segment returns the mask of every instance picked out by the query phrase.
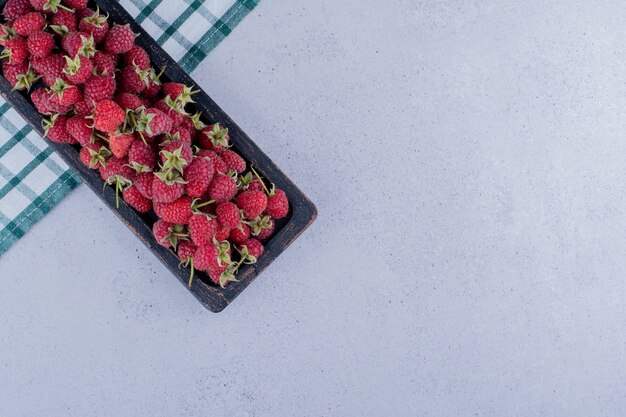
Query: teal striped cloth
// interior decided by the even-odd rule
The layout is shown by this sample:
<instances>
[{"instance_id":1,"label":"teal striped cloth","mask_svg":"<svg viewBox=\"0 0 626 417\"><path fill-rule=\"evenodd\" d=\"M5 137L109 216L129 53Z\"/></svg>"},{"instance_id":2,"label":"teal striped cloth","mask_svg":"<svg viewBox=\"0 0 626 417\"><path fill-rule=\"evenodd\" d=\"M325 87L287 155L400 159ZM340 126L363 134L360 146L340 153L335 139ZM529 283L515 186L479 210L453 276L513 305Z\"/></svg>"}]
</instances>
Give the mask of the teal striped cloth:
<instances>
[{"instance_id":1,"label":"teal striped cloth","mask_svg":"<svg viewBox=\"0 0 626 417\"><path fill-rule=\"evenodd\" d=\"M39 136L27 126L16 111L0 98L0 256L4 253L34 225L80 183L79 179ZM192 72L216 45L227 36L233 29L257 4L259 0L121 0L120 4L126 8L152 37L187 71Z\"/></svg>"}]
</instances>

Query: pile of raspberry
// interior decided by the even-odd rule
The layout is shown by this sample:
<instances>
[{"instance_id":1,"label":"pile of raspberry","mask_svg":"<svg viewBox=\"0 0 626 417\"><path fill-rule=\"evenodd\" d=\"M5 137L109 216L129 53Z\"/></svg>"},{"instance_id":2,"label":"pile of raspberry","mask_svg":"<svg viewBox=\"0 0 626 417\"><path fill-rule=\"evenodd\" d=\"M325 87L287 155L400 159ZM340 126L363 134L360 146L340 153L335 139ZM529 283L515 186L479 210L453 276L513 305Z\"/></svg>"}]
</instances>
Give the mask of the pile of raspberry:
<instances>
[{"instance_id":1,"label":"pile of raspberry","mask_svg":"<svg viewBox=\"0 0 626 417\"><path fill-rule=\"evenodd\" d=\"M265 250L261 242L271 237L275 228L275 221L289 215L289 203L284 191L266 185L253 167L248 167L244 159L231 148L228 129L219 123L204 124L199 113L192 114L194 92L191 87L172 82L162 82L146 51L135 43L136 36L128 25L117 25L108 21L108 16L88 7L88 0L8 0L3 11L5 23L0 26L0 39L3 74L15 89L26 92L39 113L46 116L43 123L50 141L80 146L80 159L87 167L98 171L105 182L116 189L118 207L120 198L140 213L155 213L158 218L153 227L154 236L160 244L175 250L183 265L191 268L190 286L195 270L205 271L215 284L223 286L236 279L236 273L243 263L255 263Z\"/></svg>"}]
</instances>

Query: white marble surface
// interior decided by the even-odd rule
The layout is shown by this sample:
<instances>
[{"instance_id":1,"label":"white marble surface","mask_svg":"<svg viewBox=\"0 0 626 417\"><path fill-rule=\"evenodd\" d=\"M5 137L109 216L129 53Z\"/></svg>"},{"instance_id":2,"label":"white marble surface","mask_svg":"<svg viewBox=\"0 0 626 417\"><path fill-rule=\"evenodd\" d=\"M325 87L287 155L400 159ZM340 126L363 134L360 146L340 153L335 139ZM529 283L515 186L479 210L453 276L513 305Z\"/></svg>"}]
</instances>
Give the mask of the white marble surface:
<instances>
[{"instance_id":1,"label":"white marble surface","mask_svg":"<svg viewBox=\"0 0 626 417\"><path fill-rule=\"evenodd\" d=\"M79 188L0 260L0 416L623 416L625 412L626 326L626 182L626 3L614 1L410 1L264 1L193 75L315 202L321 212L317 223L222 314L207 313L85 187Z\"/></svg>"}]
</instances>

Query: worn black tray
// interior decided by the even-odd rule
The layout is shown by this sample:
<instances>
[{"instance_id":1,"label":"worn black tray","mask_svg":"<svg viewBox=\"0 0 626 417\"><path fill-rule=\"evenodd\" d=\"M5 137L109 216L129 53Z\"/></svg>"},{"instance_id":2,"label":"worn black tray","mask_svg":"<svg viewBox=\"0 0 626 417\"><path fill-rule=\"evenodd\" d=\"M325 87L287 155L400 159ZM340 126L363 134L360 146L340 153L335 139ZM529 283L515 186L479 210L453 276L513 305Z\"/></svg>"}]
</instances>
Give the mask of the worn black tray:
<instances>
[{"instance_id":1,"label":"worn black tray","mask_svg":"<svg viewBox=\"0 0 626 417\"><path fill-rule=\"evenodd\" d=\"M242 266L237 275L239 282L229 283L225 289L209 284L210 280L201 272L189 290L206 308L214 312L220 312L233 300L315 220L317 213L313 204L293 183L236 124L144 30L136 22L116 0L95 0L92 4L97 4L102 11L109 14L111 23L129 24L135 33L140 34L135 42L148 52L156 69L164 69L163 81L172 81L194 86L201 91L194 97L197 109L202 113L206 122L219 122L229 128L230 137L235 149L265 178L287 193L291 206L289 217L278 222L276 233L265 245L265 251L256 264ZM120 207L116 208L115 190L111 187L105 186L97 171L86 168L79 160L77 147L47 141L61 157L128 227L169 269L186 288L190 271L186 268L179 268L179 260L173 251L158 244L152 235L152 225L155 219L154 215L141 215L121 200ZM0 76L0 93L24 118L39 134L43 136L42 118L24 93L12 91L12 87L4 77ZM0 0L0 9L4 7L5 0Z\"/></svg>"}]
</instances>

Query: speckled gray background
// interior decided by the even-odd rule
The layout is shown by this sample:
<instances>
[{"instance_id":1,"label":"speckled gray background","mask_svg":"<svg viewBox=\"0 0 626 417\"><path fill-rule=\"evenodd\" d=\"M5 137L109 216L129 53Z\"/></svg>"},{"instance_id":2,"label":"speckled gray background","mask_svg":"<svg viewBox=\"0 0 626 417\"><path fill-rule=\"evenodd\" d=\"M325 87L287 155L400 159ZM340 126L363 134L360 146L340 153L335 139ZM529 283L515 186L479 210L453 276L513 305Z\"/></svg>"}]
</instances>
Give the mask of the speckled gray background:
<instances>
[{"instance_id":1,"label":"speckled gray background","mask_svg":"<svg viewBox=\"0 0 626 417\"><path fill-rule=\"evenodd\" d=\"M218 316L205 311L84 186L80 188L0 260L0 416L551 416L623 416L625 412L626 340L626 198L626 3L617 1L410 1L264 0L193 76L317 204L321 215L315 225L230 307Z\"/></svg>"}]
</instances>

